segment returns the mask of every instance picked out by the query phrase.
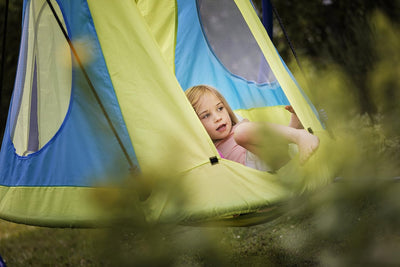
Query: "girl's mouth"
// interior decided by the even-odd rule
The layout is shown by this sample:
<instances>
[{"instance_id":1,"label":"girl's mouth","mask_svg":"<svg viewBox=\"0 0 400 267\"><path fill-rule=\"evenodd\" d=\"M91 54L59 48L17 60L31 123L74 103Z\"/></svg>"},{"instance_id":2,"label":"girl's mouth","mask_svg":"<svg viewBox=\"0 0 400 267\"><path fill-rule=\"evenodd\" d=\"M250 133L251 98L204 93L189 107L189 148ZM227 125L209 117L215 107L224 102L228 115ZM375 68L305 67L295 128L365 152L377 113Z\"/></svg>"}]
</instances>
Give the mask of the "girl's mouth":
<instances>
[{"instance_id":1,"label":"girl's mouth","mask_svg":"<svg viewBox=\"0 0 400 267\"><path fill-rule=\"evenodd\" d=\"M226 127L226 124L224 124L220 125L216 130L219 132L221 132L225 131Z\"/></svg>"}]
</instances>

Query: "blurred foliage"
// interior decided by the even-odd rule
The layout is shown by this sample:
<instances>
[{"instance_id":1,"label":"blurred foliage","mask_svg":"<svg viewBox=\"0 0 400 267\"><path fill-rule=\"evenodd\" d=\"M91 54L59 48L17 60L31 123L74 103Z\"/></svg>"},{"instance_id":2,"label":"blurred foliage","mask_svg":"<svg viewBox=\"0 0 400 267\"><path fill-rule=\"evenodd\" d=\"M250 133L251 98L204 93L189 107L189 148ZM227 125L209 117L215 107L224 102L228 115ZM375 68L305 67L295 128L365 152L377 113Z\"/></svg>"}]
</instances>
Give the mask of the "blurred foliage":
<instances>
[{"instance_id":1,"label":"blurred foliage","mask_svg":"<svg viewBox=\"0 0 400 267\"><path fill-rule=\"evenodd\" d=\"M400 128L397 119L400 114L398 104L400 85L396 75L399 71L399 54L398 50L400 38L399 26L393 23L380 12L374 12L367 22L371 30L370 39L375 59L369 66L365 75L372 103L378 108L373 115L360 114L361 107L355 104L356 94L349 94L349 90L356 82L346 70L335 65L319 70L312 67L306 69L312 84L320 85L318 89L312 91L312 97L330 113L328 124L335 137L333 146L330 151L331 155L327 164L334 164L338 171L338 182L314 195L305 201L304 209L300 209L297 214L310 216L310 227L306 235L300 231L294 230L288 232L283 242L286 251L302 251L300 259L313 259L323 266L384 266L399 265L400 233L399 221L400 217L400 183ZM317 246L318 253L314 254ZM307 254L311 251L313 256Z\"/></svg>"},{"instance_id":2,"label":"blurred foliage","mask_svg":"<svg viewBox=\"0 0 400 267\"><path fill-rule=\"evenodd\" d=\"M246 266L395 266L400 265L400 256L398 252L400 248L400 167L398 163L400 159L399 125L390 120L398 116L399 108L391 97L385 96L389 91L395 98L399 92L399 85L395 73L399 73L397 64L399 35L399 28L391 24L389 19L377 11L368 22L372 30L371 39L374 43L373 47L379 47L378 43L386 40L385 46L374 51L376 59L371 65L366 77L370 81L369 85L377 111L373 116L360 113L361 106L354 104L358 94L349 94L349 89L355 86L350 74L338 65L331 64L320 70L311 64L305 65L309 80L319 88L311 92L313 100L321 104L330 115L327 121L334 138L326 163L335 167L336 182L290 202L285 215L265 224L249 227L237 228L191 227L171 224L163 225L143 223L142 212L133 212L110 228L104 239L105 249L111 255L107 258L115 265L124 266L134 263L145 266L218 266L223 265ZM128 207L138 207L131 193L119 199L122 214L133 211ZM182 196L178 196L178 203L182 203Z\"/></svg>"},{"instance_id":3,"label":"blurred foliage","mask_svg":"<svg viewBox=\"0 0 400 267\"><path fill-rule=\"evenodd\" d=\"M400 86L398 77L400 33L398 22L398 1L332 1L323 6L322 1L310 1L306 3L297 1L274 1L296 48L300 53L303 71L307 76L307 83L313 85L308 94L319 109L323 108L328 115L327 126L332 132L335 140L327 163L335 166L337 182L291 203L286 215L268 223L251 227L235 228L192 227L172 224L160 225L146 223L144 216L133 190L126 190L116 199L105 199L101 203L113 213L123 215L124 220L113 221L112 227L100 231L92 230L35 228L28 231L18 230L18 234L10 235L14 228L0 224L1 228L9 232L0 232L0 253L10 266L44 265L61 266L210 266L214 265L255 266L400 266L400 165L400 108L398 104ZM284 57L289 57L282 42L278 46ZM20 16L16 3L11 1L16 17ZM127 185L126 189L137 188L134 183ZM1 118L6 109L2 105ZM17 50L18 45L7 45ZM384 11L376 13L376 8ZM3 96L10 92L2 91ZM4 0L1 6L3 12Z\"/></svg>"},{"instance_id":4,"label":"blurred foliage","mask_svg":"<svg viewBox=\"0 0 400 267\"><path fill-rule=\"evenodd\" d=\"M378 10L387 17L389 21L395 25L400 25L400 1L384 0L356 0L352 1L342 0L322 0L298 1L290 0L280 1L270 0L278 13L289 38L295 50L301 65L305 58L311 60L313 65L322 68L335 64L340 66L353 82L354 87L347 89L356 94L356 104L360 106L360 112L367 112L372 114L376 112L376 108L370 95L370 90L367 79L367 75L377 58L375 47L376 43L371 38L373 29L368 21L369 17ZM274 16L274 34L273 41L281 55L286 62L292 61L293 56L288 43L280 26L276 16ZM261 6L261 0L254 0L257 6ZM380 44L386 41L381 39Z\"/></svg>"}]
</instances>

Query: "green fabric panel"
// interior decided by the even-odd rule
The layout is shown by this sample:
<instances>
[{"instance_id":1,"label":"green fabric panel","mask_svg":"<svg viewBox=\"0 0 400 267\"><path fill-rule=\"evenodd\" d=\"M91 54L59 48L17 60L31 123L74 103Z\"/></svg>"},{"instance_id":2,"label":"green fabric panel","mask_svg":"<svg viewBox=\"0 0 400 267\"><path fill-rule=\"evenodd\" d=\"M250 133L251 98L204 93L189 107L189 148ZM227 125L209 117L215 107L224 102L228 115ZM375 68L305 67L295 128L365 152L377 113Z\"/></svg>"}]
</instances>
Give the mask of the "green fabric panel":
<instances>
[{"instance_id":1,"label":"green fabric panel","mask_svg":"<svg viewBox=\"0 0 400 267\"><path fill-rule=\"evenodd\" d=\"M149 221L166 221L195 222L252 212L281 201L287 197L290 191L280 182L278 176L256 170L232 161L222 159L216 165L206 164L197 167L179 176L174 177L166 182L161 181L157 181L153 193L144 205L147 216Z\"/></svg>"},{"instance_id":2,"label":"green fabric panel","mask_svg":"<svg viewBox=\"0 0 400 267\"><path fill-rule=\"evenodd\" d=\"M102 0L92 0L88 2L99 39L110 75L120 106L141 170L145 174L164 175L169 172L173 175L190 169L210 161L208 157L219 156L212 142L182 90L173 72L168 66L163 58L158 45L148 28L147 24L134 2L127 0L116 1Z\"/></svg>"},{"instance_id":3,"label":"green fabric panel","mask_svg":"<svg viewBox=\"0 0 400 267\"><path fill-rule=\"evenodd\" d=\"M177 7L176 0L165 0L161 1L157 0L137 0L137 6L141 13L143 17L146 21L153 35L156 40L165 59L171 70L174 70L176 36L177 30Z\"/></svg>"},{"instance_id":4,"label":"green fabric panel","mask_svg":"<svg viewBox=\"0 0 400 267\"><path fill-rule=\"evenodd\" d=\"M0 196L2 196L0 203L0 217L7 220L19 223L42 226L57 227L83 227L96 226L105 222L106 214L102 212L96 200L96 194L105 190L99 188L73 187L8 187L0 186Z\"/></svg>"},{"instance_id":5,"label":"green fabric panel","mask_svg":"<svg viewBox=\"0 0 400 267\"><path fill-rule=\"evenodd\" d=\"M230 225L251 224L274 217L274 214L264 214L262 219L258 214L249 215L244 218L239 216L238 222L234 222L237 215L258 212L266 208L270 208L285 202L291 198L312 192L332 182L334 170L329 162L332 142L326 131L316 132L321 141L321 145L315 153L304 165L300 164L297 155L274 174L255 170L235 162L223 159L216 165L206 164L197 167L181 175L154 181L155 187L151 195L143 205L148 221L162 222L205 223L214 224L226 223ZM280 213L279 206L273 213Z\"/></svg>"},{"instance_id":6,"label":"green fabric panel","mask_svg":"<svg viewBox=\"0 0 400 267\"><path fill-rule=\"evenodd\" d=\"M290 120L291 113L286 110L285 110L284 106L272 106L270 107L264 107L256 108L245 110L235 110L235 113L242 117L247 119L251 121L265 121L284 125L288 125Z\"/></svg>"}]
</instances>

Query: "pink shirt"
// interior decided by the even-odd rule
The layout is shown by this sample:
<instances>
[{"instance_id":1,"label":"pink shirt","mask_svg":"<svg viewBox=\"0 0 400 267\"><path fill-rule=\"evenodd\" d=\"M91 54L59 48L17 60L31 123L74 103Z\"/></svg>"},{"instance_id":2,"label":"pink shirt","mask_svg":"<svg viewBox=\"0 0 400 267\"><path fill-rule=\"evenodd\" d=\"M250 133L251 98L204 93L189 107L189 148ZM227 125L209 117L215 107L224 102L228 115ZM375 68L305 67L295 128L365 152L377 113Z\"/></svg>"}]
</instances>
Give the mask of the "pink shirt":
<instances>
[{"instance_id":1,"label":"pink shirt","mask_svg":"<svg viewBox=\"0 0 400 267\"><path fill-rule=\"evenodd\" d=\"M230 133L225 139L217 141L215 145L218 151L222 154L225 159L231 160L245 165L246 157L246 149L236 143L233 137L234 132L236 128L240 123L240 122L233 126L233 127Z\"/></svg>"}]
</instances>

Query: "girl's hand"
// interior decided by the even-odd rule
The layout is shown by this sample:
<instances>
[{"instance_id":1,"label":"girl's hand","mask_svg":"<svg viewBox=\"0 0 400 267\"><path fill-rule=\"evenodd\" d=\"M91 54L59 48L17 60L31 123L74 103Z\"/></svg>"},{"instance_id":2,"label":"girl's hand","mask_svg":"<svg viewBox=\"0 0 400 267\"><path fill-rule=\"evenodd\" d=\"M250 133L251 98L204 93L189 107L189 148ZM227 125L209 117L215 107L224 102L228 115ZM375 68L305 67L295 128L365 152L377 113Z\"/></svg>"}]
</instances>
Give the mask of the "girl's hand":
<instances>
[{"instance_id":1,"label":"girl's hand","mask_svg":"<svg viewBox=\"0 0 400 267\"><path fill-rule=\"evenodd\" d=\"M292 113L291 116L290 122L289 123L289 127L295 128L298 129L303 129L303 126L298 118L296 113L291 105L284 106L286 110Z\"/></svg>"},{"instance_id":2,"label":"girl's hand","mask_svg":"<svg viewBox=\"0 0 400 267\"><path fill-rule=\"evenodd\" d=\"M291 105L287 105L286 107L285 105L285 109L290 112L294 114L296 114L292 106Z\"/></svg>"}]
</instances>

